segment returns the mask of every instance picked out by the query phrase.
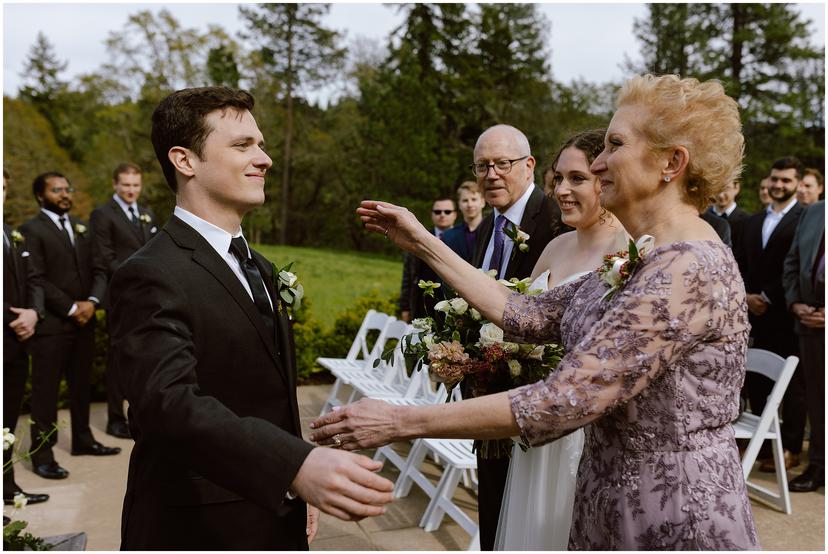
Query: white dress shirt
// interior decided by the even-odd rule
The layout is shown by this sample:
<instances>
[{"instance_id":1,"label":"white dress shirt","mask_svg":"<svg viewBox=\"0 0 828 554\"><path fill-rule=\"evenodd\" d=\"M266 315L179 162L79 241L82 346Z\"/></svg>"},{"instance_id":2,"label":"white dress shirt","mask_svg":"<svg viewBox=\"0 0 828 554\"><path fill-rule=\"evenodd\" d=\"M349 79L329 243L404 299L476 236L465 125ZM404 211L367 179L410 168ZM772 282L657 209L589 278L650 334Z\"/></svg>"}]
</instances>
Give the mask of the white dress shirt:
<instances>
[{"instance_id":1,"label":"white dress shirt","mask_svg":"<svg viewBox=\"0 0 828 554\"><path fill-rule=\"evenodd\" d=\"M523 217L526 207L535 187L534 183L530 183L526 190L523 194L512 206L502 213L495 207L493 216L495 222L499 215L503 215L507 220L507 224L514 228L519 227ZM505 275L514 246L513 242L507 235L504 240L502 264L497 278L500 279ZM492 232L482 263L482 269L488 269L494 248L494 243L495 233Z\"/></svg>"},{"instance_id":2,"label":"white dress shirt","mask_svg":"<svg viewBox=\"0 0 828 554\"><path fill-rule=\"evenodd\" d=\"M137 203L135 201L129 204L126 203L121 197L116 194L113 194L113 198L116 202L121 208L124 212L128 219L131 219L131 215L128 208L132 208L134 211L135 217L138 218L139 214Z\"/></svg>"},{"instance_id":3,"label":"white dress shirt","mask_svg":"<svg viewBox=\"0 0 828 554\"><path fill-rule=\"evenodd\" d=\"M237 233L232 235L224 230L180 207L176 206L173 214L191 227L204 238L217 253L228 265L240 282L252 300L254 300L252 291L236 256L230 252L230 245L232 239L243 235L240 227ZM268 298L272 309L273 303L268 291Z\"/></svg>"},{"instance_id":4,"label":"white dress shirt","mask_svg":"<svg viewBox=\"0 0 828 554\"><path fill-rule=\"evenodd\" d=\"M721 217L729 217L734 210L736 209L737 205L735 202L732 202L722 213L716 205L712 206L713 210L715 214Z\"/></svg>"},{"instance_id":5,"label":"white dress shirt","mask_svg":"<svg viewBox=\"0 0 828 554\"><path fill-rule=\"evenodd\" d=\"M68 231L72 245L75 245L74 229L67 213L62 216L45 208L41 208L42 213L48 216L62 233L66 230ZM66 316L72 316L77 309L77 304L74 302ZM89 296L88 300L93 302L96 306L100 304L100 300L94 296ZM61 216L66 218L67 225L63 226L60 221Z\"/></svg>"},{"instance_id":6,"label":"white dress shirt","mask_svg":"<svg viewBox=\"0 0 828 554\"><path fill-rule=\"evenodd\" d=\"M762 231L762 247L765 248L776 227L784 216L788 213L797 202L796 198L792 197L787 206L778 212L774 211L772 207L772 204L768 206L765 218L763 222Z\"/></svg>"}]
</instances>

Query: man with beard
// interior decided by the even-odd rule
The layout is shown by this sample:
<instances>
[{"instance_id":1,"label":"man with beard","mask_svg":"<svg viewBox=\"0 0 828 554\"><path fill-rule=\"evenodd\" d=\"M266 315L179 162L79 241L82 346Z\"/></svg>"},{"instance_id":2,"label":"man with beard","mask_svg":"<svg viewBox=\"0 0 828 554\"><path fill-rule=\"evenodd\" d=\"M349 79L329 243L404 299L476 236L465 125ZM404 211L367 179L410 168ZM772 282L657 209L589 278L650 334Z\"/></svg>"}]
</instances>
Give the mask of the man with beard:
<instances>
[{"instance_id":1,"label":"man with beard","mask_svg":"<svg viewBox=\"0 0 828 554\"><path fill-rule=\"evenodd\" d=\"M769 350L783 357L797 354L798 350L793 317L787 307L782 277L785 258L791 246L803 207L797 203L795 195L804 170L802 163L792 155L775 160L771 170L769 192L771 202L765 210L744 219L734 250L745 284L753 347ZM787 389L783 403L782 439L785 450L785 466L789 468L797 465L802 446L806 413L806 405L800 371L797 369ZM745 386L752 413L761 414L773 384L770 380L761 375L749 373L746 378ZM764 460L759 469L772 471L774 467L767 448L759 453Z\"/></svg>"},{"instance_id":2,"label":"man with beard","mask_svg":"<svg viewBox=\"0 0 828 554\"><path fill-rule=\"evenodd\" d=\"M33 182L32 191L41 208L40 212L21 227L30 255L30 278L45 291L45 311L43 320L39 323L31 345L32 363L32 442L31 459L35 473L44 478L64 479L70 473L58 464L52 450L57 441L57 432L51 432L56 424L58 395L61 374L65 374L70 393L71 439L71 455L112 455L120 452L120 448L107 447L96 441L89 426L91 372L94 354L95 311L105 291L106 279L104 268L93 258L91 234L81 220L67 215L73 204L72 197L74 190L65 176L55 171L38 175ZM40 448L39 436L48 438Z\"/></svg>"}]
</instances>

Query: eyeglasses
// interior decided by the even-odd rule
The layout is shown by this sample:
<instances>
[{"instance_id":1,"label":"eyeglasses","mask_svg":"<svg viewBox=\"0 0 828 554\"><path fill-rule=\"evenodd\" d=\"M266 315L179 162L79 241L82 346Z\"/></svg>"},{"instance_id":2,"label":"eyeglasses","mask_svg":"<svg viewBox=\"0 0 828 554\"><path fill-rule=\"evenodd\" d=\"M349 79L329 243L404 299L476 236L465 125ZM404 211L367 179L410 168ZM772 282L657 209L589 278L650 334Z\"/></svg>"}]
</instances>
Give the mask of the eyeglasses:
<instances>
[{"instance_id":1,"label":"eyeglasses","mask_svg":"<svg viewBox=\"0 0 828 554\"><path fill-rule=\"evenodd\" d=\"M72 187L54 187L56 188L51 188L50 191L53 194L60 194L64 192L68 193L70 194L75 192L75 189Z\"/></svg>"},{"instance_id":2,"label":"eyeglasses","mask_svg":"<svg viewBox=\"0 0 828 554\"><path fill-rule=\"evenodd\" d=\"M432 212L435 215L451 215L456 210L443 210L433 209Z\"/></svg>"},{"instance_id":3,"label":"eyeglasses","mask_svg":"<svg viewBox=\"0 0 828 554\"><path fill-rule=\"evenodd\" d=\"M495 172L500 175L505 175L510 173L513 165L517 162L528 158L530 156L527 155L522 157L514 159L506 159L498 160L493 163L476 162L471 164L469 166L473 173L477 177L484 177L488 174L489 168L494 168Z\"/></svg>"}]
</instances>

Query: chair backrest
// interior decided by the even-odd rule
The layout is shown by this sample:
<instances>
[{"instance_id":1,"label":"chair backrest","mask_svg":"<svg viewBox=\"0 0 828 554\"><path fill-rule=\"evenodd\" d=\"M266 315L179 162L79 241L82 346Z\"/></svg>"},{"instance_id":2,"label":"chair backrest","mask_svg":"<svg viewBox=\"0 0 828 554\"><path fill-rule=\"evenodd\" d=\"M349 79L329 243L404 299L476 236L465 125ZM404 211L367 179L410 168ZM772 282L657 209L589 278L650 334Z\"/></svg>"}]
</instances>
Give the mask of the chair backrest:
<instances>
[{"instance_id":1,"label":"chair backrest","mask_svg":"<svg viewBox=\"0 0 828 554\"><path fill-rule=\"evenodd\" d=\"M746 371L761 374L775 382L767 401L763 414L754 414L764 419L772 417L777 411L799 360L797 356L790 356L786 359L772 352L760 349L750 348L747 353Z\"/></svg>"},{"instance_id":2,"label":"chair backrest","mask_svg":"<svg viewBox=\"0 0 828 554\"><path fill-rule=\"evenodd\" d=\"M370 360L374 359L380 355L384 346L383 331L389 323L396 320L396 318L387 314L370 309L366 314L346 357L349 360ZM368 333L372 331L378 331L379 335L372 346L369 349L368 342Z\"/></svg>"}]
</instances>

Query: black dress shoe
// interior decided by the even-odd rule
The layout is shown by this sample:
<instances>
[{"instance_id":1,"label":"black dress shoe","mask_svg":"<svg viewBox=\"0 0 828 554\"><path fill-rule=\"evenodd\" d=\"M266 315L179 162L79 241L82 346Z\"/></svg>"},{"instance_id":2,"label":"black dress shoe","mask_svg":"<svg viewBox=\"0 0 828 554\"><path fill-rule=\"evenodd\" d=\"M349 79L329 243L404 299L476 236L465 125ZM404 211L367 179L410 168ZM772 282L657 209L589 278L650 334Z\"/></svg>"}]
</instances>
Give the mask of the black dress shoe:
<instances>
[{"instance_id":1,"label":"black dress shoe","mask_svg":"<svg viewBox=\"0 0 828 554\"><path fill-rule=\"evenodd\" d=\"M90 455L99 456L114 455L121 452L121 447L107 447L96 441L92 445L79 448L73 448L71 452L72 455Z\"/></svg>"},{"instance_id":2,"label":"black dress shoe","mask_svg":"<svg viewBox=\"0 0 828 554\"><path fill-rule=\"evenodd\" d=\"M823 487L825 482L825 476L824 469L810 464L803 473L790 481L788 484L789 491L794 492L809 492L817 490L819 487Z\"/></svg>"},{"instance_id":3,"label":"black dress shoe","mask_svg":"<svg viewBox=\"0 0 828 554\"><path fill-rule=\"evenodd\" d=\"M130 439L131 435L128 427L126 423L121 421L117 421L108 423L106 429L106 433L115 437L125 439Z\"/></svg>"},{"instance_id":4,"label":"black dress shoe","mask_svg":"<svg viewBox=\"0 0 828 554\"><path fill-rule=\"evenodd\" d=\"M27 500L27 504L33 504L45 502L50 498L48 494L29 493L19 490L15 492L9 497L4 495L3 501L5 505L14 505L14 497L18 494L24 494Z\"/></svg>"},{"instance_id":5,"label":"black dress shoe","mask_svg":"<svg viewBox=\"0 0 828 554\"><path fill-rule=\"evenodd\" d=\"M69 473L66 469L62 468L57 462L53 461L47 464L34 465L34 472L41 477L49 479L64 479L68 477Z\"/></svg>"}]
</instances>

